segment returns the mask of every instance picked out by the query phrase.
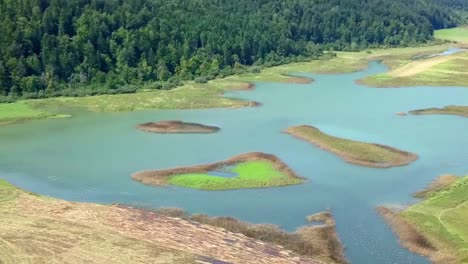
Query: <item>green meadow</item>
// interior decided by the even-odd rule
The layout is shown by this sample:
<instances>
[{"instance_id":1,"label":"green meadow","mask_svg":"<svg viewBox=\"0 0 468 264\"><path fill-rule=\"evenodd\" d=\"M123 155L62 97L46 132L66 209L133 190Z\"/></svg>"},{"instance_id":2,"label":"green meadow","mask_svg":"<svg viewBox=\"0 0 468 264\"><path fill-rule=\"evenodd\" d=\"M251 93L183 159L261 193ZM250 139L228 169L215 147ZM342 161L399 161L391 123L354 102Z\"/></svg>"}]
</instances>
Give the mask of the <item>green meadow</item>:
<instances>
[{"instance_id":1,"label":"green meadow","mask_svg":"<svg viewBox=\"0 0 468 264\"><path fill-rule=\"evenodd\" d=\"M240 163L235 166L229 171L236 174L236 176L231 178L217 176L206 174L183 174L171 176L168 181L169 184L183 187L206 190L227 190L234 189L257 188L273 187L280 186L298 184L302 183L303 179L290 177L279 171L269 161L250 161Z\"/></svg>"},{"instance_id":2,"label":"green meadow","mask_svg":"<svg viewBox=\"0 0 468 264\"><path fill-rule=\"evenodd\" d=\"M438 256L442 255L447 259L447 263L468 263L468 226L467 222L468 216L468 176L457 180L453 183L441 190L431 193L427 199L404 210L401 215L411 223L436 247Z\"/></svg>"}]
</instances>

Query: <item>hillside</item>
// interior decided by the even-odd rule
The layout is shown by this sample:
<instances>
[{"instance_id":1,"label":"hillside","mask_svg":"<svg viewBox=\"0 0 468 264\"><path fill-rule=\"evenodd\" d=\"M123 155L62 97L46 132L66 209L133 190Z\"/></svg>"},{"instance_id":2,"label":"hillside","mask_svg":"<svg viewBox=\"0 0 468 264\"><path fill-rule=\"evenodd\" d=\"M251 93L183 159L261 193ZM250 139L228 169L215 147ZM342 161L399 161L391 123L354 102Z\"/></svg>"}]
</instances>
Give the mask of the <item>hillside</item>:
<instances>
[{"instance_id":1,"label":"hillside","mask_svg":"<svg viewBox=\"0 0 468 264\"><path fill-rule=\"evenodd\" d=\"M18 189L0 179L0 257L1 264L45 263L181 263L206 263L221 264L228 263L303 264L344 263L343 250L336 235L334 221L330 215L326 218L327 222L322 226L303 227L295 233L286 233L270 225L253 225L230 218L212 218L202 215L195 215L185 219L170 217L176 212L178 217L182 217L179 210L170 209L162 210L158 213L116 205L110 206L85 203L77 203L39 196ZM223 223L242 229L267 239L276 239L275 235L290 244L284 247L279 245L258 240L249 237L241 231L232 232L216 226L223 226ZM295 254L285 247L296 248L308 254Z\"/></svg>"},{"instance_id":2,"label":"hillside","mask_svg":"<svg viewBox=\"0 0 468 264\"><path fill-rule=\"evenodd\" d=\"M217 76L223 76L245 71L243 65L273 65L320 56L322 50L358 50L366 47L407 45L424 42L433 39L433 29L452 27L457 21L455 14L445 7L423 0L410 1L358 0L290 0L232 1L222 0L174 1L152 0L145 1L115 0L22 0L20 1L0 1L1 32L0 43L0 101L14 101L20 98L33 98L65 95L78 96L134 92L147 82L146 89L169 89L179 84L180 80L195 79L200 83Z\"/></svg>"}]
</instances>

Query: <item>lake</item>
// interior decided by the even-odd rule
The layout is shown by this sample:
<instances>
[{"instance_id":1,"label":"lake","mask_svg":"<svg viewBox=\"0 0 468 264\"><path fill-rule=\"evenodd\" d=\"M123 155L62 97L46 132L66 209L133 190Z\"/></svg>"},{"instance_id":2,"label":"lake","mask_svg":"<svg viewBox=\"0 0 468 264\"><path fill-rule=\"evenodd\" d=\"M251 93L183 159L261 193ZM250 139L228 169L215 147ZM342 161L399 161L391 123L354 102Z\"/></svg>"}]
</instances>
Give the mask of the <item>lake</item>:
<instances>
[{"instance_id":1,"label":"lake","mask_svg":"<svg viewBox=\"0 0 468 264\"><path fill-rule=\"evenodd\" d=\"M193 110L160 110L123 113L81 113L70 119L37 121L0 127L0 177L28 191L69 200L102 203L121 203L147 207L180 207L194 213L231 216L255 223L275 223L290 231L307 224L305 216L330 208L336 219L338 232L346 250L346 256L352 263L428 263L427 259L410 253L399 245L397 239L375 211L376 205L405 204L416 202L410 194L422 188L439 175L447 173L465 175L468 171L468 123L466 118L454 116L397 116L397 112L450 105L468 105L468 88L447 87L373 88L357 85L354 81L368 75L386 71L386 67L373 61L366 70L357 73L328 75L308 74L296 74L314 78L315 82L311 84L258 83L254 91L230 92L225 95L262 102L264 106L256 108ZM278 188L211 192L175 187L150 187L131 180L130 174L145 169L159 169L218 161L240 153L259 151L276 155L298 173L308 179L305 184ZM286 127L305 124L314 126L329 134L340 137L384 144L418 154L421 158L408 166L385 169L365 168L346 163L336 156L283 133ZM219 126L223 129L217 134L184 134L162 135L142 132L135 129L137 124L169 119Z\"/></svg>"}]
</instances>

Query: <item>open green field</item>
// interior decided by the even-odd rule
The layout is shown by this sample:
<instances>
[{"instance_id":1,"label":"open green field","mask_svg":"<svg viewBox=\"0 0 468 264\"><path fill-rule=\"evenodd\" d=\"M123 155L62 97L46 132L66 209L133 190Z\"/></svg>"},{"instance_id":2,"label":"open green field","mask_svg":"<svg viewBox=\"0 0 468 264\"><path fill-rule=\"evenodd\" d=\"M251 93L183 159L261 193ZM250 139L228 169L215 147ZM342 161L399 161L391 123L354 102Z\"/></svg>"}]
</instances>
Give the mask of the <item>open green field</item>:
<instances>
[{"instance_id":1,"label":"open green field","mask_svg":"<svg viewBox=\"0 0 468 264\"><path fill-rule=\"evenodd\" d=\"M439 108L431 108L414 110L409 112L410 114L417 115L455 115L464 117L468 117L468 106L445 106L447 107Z\"/></svg>"},{"instance_id":2,"label":"open green field","mask_svg":"<svg viewBox=\"0 0 468 264\"><path fill-rule=\"evenodd\" d=\"M63 118L69 116L62 114L63 115L46 112L47 111L36 110L26 103L22 102L15 102L17 103L4 104L0 104L0 125L5 124L30 120L48 118Z\"/></svg>"},{"instance_id":3,"label":"open green field","mask_svg":"<svg viewBox=\"0 0 468 264\"><path fill-rule=\"evenodd\" d=\"M224 190L235 189L256 188L282 186L301 183L304 180L290 177L279 171L268 161L251 161L235 165L230 171L231 172L236 174L236 176L231 178L210 175L208 174L183 174L170 177L168 181L169 184L183 187L207 190Z\"/></svg>"},{"instance_id":4,"label":"open green field","mask_svg":"<svg viewBox=\"0 0 468 264\"><path fill-rule=\"evenodd\" d=\"M466 26L464 27L459 27L455 28L447 29L436 30L434 33L434 37L437 39L453 41L461 43L467 43L468 45L468 27Z\"/></svg>"},{"instance_id":5,"label":"open green field","mask_svg":"<svg viewBox=\"0 0 468 264\"><path fill-rule=\"evenodd\" d=\"M453 263L468 263L468 226L467 222L468 216L468 176L457 180L448 186L440 190L431 193L427 199L404 210L401 214L401 216L415 226L420 233L426 237L437 250L430 257L437 263L442 263L446 264Z\"/></svg>"},{"instance_id":6,"label":"open green field","mask_svg":"<svg viewBox=\"0 0 468 264\"><path fill-rule=\"evenodd\" d=\"M337 155L347 162L358 165L371 167L384 168L406 165L417 159L417 155L390 147L382 145L357 141L330 136L311 126L298 126L289 128L285 131L289 134L313 144L324 150L328 151Z\"/></svg>"}]
</instances>

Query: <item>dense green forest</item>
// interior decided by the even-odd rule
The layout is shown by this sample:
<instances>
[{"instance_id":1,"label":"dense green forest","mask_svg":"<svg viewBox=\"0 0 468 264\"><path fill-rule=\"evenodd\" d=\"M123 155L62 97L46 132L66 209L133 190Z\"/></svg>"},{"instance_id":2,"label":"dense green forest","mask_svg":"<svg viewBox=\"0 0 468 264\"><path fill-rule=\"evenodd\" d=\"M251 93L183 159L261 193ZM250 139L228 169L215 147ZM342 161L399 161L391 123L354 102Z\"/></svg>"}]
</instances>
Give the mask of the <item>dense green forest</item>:
<instances>
[{"instance_id":1,"label":"dense green forest","mask_svg":"<svg viewBox=\"0 0 468 264\"><path fill-rule=\"evenodd\" d=\"M20 98L32 98L52 96L79 96L106 93L133 92L144 83L146 88L159 89L171 88L182 80L196 79L200 83L217 76L223 76L245 70L245 65L271 65L320 56L323 50L358 50L366 47L404 45L425 42L432 39L434 29L454 26L457 22L457 17L448 7L449 0L239 0L21 0L0 0L0 101L11 101ZM467 1L457 0L462 8ZM249 69L258 70L258 66Z\"/></svg>"}]
</instances>

